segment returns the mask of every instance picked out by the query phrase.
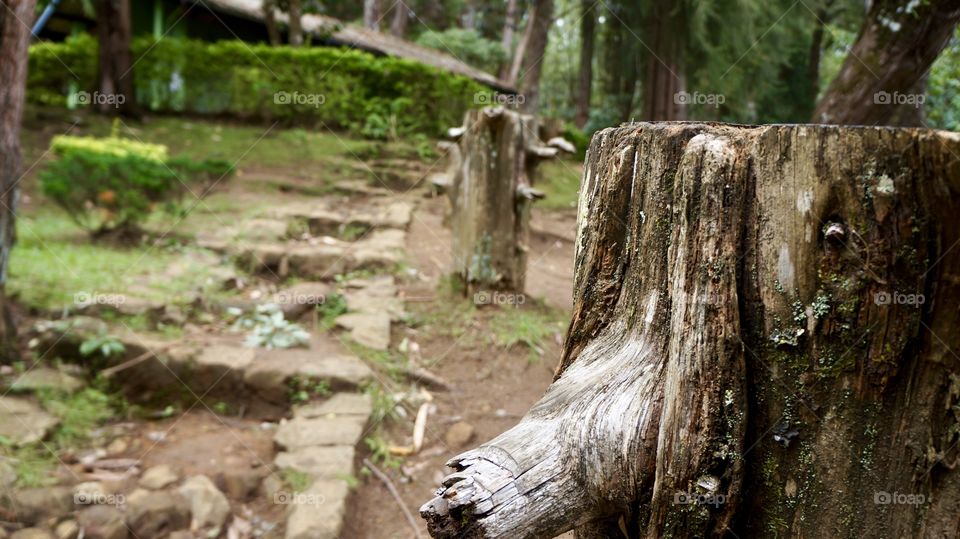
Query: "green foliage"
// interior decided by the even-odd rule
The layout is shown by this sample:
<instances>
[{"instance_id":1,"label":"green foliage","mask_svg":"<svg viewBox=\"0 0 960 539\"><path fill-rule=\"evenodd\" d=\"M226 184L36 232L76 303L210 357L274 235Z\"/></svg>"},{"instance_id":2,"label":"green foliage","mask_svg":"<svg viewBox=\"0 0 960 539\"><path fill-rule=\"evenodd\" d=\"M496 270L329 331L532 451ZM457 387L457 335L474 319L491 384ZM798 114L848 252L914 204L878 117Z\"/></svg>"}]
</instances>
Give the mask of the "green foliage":
<instances>
[{"instance_id":1,"label":"green foliage","mask_svg":"<svg viewBox=\"0 0 960 539\"><path fill-rule=\"evenodd\" d=\"M484 38L476 30L453 27L440 32L428 31L421 34L417 39L418 44L449 54L473 66L488 72L495 73L500 65L506 58L505 51L499 42Z\"/></svg>"},{"instance_id":2,"label":"green foliage","mask_svg":"<svg viewBox=\"0 0 960 539\"><path fill-rule=\"evenodd\" d=\"M228 312L236 318L231 328L234 331L249 331L244 344L250 347L262 347L268 349L281 348L304 347L309 345L310 335L297 324L286 320L280 307L274 304L265 304L257 306L254 312L248 315L235 309Z\"/></svg>"},{"instance_id":3,"label":"green foliage","mask_svg":"<svg viewBox=\"0 0 960 539\"><path fill-rule=\"evenodd\" d=\"M320 330L327 331L334 327L336 318L347 312L347 307L346 298L340 294L330 294L325 297L323 303L319 304L316 308L320 316L318 323Z\"/></svg>"},{"instance_id":4,"label":"green foliage","mask_svg":"<svg viewBox=\"0 0 960 539\"><path fill-rule=\"evenodd\" d=\"M569 209L576 207L582 171L578 163L563 159L555 159L543 163L538 173L537 187L544 192L546 198L537 202L537 206L542 208Z\"/></svg>"},{"instance_id":5,"label":"green foliage","mask_svg":"<svg viewBox=\"0 0 960 539\"><path fill-rule=\"evenodd\" d=\"M461 122L465 110L473 105L475 93L490 91L474 81L411 60L376 56L355 50L329 47L277 47L233 41L206 42L168 37L157 41L147 36L133 40L138 103L155 111L234 115L238 117L355 130L377 138L422 133L434 136ZM72 84L85 91L94 87L97 45L89 36L52 46L45 43L31 46L28 91L30 101L64 105ZM55 57L77 59L67 71Z\"/></svg>"},{"instance_id":6,"label":"green foliage","mask_svg":"<svg viewBox=\"0 0 960 539\"><path fill-rule=\"evenodd\" d=\"M280 477L284 484L288 486L295 493L304 491L309 488L313 481L310 475L302 471L290 468L285 468L280 471Z\"/></svg>"},{"instance_id":7,"label":"green foliage","mask_svg":"<svg viewBox=\"0 0 960 539\"><path fill-rule=\"evenodd\" d=\"M492 321L491 327L495 343L506 348L521 345L527 347L530 353L528 358L532 361L543 355L543 343L546 338L560 331L561 327L556 317L548 313L512 308L503 308L498 312L498 316Z\"/></svg>"},{"instance_id":8,"label":"green foliage","mask_svg":"<svg viewBox=\"0 0 960 539\"><path fill-rule=\"evenodd\" d=\"M125 353L125 347L122 342L110 335L100 335L88 339L81 343L79 350L81 355L89 357L95 355L105 359Z\"/></svg>"},{"instance_id":9,"label":"green foliage","mask_svg":"<svg viewBox=\"0 0 960 539\"><path fill-rule=\"evenodd\" d=\"M331 388L328 380L318 380L307 377L305 378L296 376L287 382L290 390L290 401L296 403L301 403L309 401L314 397L325 397L331 395Z\"/></svg>"},{"instance_id":10,"label":"green foliage","mask_svg":"<svg viewBox=\"0 0 960 539\"><path fill-rule=\"evenodd\" d=\"M960 29L959 27L952 40L931 68L928 84L928 100L925 108L930 126L955 131L960 131Z\"/></svg>"}]
</instances>

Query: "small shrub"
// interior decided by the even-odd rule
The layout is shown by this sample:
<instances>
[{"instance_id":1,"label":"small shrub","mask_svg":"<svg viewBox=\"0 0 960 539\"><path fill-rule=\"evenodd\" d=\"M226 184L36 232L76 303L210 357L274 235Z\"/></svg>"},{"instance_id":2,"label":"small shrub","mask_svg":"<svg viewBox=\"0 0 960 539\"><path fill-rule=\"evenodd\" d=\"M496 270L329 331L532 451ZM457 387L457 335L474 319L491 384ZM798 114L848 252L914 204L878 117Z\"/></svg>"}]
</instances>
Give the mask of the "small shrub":
<instances>
[{"instance_id":1,"label":"small shrub","mask_svg":"<svg viewBox=\"0 0 960 539\"><path fill-rule=\"evenodd\" d=\"M258 305L254 313L245 316L242 311L230 310L229 314L237 317L232 327L234 331L248 330L249 332L244 344L249 347L262 347L268 349L280 348L305 347L309 345L310 335L297 324L287 321L281 308L274 304Z\"/></svg>"},{"instance_id":2,"label":"small shrub","mask_svg":"<svg viewBox=\"0 0 960 539\"><path fill-rule=\"evenodd\" d=\"M449 54L487 72L495 72L506 57L505 51L499 42L484 38L474 29L450 28L440 32L426 31L417 38L418 44Z\"/></svg>"}]
</instances>

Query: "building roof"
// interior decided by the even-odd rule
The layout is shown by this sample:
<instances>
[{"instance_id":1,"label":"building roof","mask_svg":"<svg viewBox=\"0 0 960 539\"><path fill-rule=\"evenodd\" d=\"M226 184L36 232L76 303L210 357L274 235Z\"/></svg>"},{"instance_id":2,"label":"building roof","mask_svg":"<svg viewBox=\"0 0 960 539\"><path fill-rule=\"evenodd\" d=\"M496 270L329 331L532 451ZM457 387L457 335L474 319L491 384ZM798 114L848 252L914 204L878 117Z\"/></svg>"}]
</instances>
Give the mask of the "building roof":
<instances>
[{"instance_id":1,"label":"building roof","mask_svg":"<svg viewBox=\"0 0 960 539\"><path fill-rule=\"evenodd\" d=\"M516 92L515 88L491 74L473 67L451 55L434 49L428 48L394 36L365 28L347 24L335 18L313 14L304 14L301 19L303 30L321 38L326 43L351 47L372 53L410 59L456 74L468 77L480 83L495 89L512 93ZM194 2L211 9L249 20L259 22L263 22L262 0L194 0ZM286 23L287 18L286 14L278 11L276 17L279 22Z\"/></svg>"}]
</instances>

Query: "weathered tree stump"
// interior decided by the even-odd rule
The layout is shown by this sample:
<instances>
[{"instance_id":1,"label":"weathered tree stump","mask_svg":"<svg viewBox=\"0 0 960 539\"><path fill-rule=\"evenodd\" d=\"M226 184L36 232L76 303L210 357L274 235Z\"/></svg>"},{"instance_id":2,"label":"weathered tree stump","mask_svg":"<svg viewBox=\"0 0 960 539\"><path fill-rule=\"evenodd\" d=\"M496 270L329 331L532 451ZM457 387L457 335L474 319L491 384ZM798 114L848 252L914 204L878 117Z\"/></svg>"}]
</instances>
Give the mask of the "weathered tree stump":
<instances>
[{"instance_id":1,"label":"weathered tree stump","mask_svg":"<svg viewBox=\"0 0 960 539\"><path fill-rule=\"evenodd\" d=\"M450 129L450 136L459 140L459 152L450 154L457 166L449 183L449 193L453 208L451 219L454 270L465 284L468 294L475 290L523 290L527 263L527 243L531 202L544 195L532 187L536 166L541 160L556 157L564 141L553 142L553 146L543 145L537 136L537 121L535 117L498 107L467 111L463 127Z\"/></svg>"},{"instance_id":2,"label":"weathered tree stump","mask_svg":"<svg viewBox=\"0 0 960 539\"><path fill-rule=\"evenodd\" d=\"M926 130L816 126L749 127L687 123L631 124L599 132L593 138L580 191L574 308L556 380L516 427L449 462L455 471L421 511L434 537L549 537L574 528L580 537L792 536L797 537L956 537L960 502L960 319L960 198L960 135Z\"/></svg>"}]
</instances>

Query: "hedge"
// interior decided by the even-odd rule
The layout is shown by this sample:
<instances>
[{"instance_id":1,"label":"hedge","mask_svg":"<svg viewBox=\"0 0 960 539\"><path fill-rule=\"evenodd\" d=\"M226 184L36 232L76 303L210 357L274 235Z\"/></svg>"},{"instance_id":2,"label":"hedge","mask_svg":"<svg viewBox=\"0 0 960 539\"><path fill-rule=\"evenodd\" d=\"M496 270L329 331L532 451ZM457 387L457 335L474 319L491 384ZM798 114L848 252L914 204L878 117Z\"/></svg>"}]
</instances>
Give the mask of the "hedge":
<instances>
[{"instance_id":1,"label":"hedge","mask_svg":"<svg viewBox=\"0 0 960 539\"><path fill-rule=\"evenodd\" d=\"M439 135L448 127L461 123L464 112L478 102L476 94L491 94L491 90L467 78L410 60L377 56L356 50L328 47L277 47L234 41L207 42L176 38L136 38L133 45L135 83L139 105L153 111L233 115L242 118L351 129L375 137L387 136L388 132ZM42 43L31 46L28 87L30 102L66 105L68 92L79 90L93 92L95 85L97 43L90 35L82 35L60 43Z\"/></svg>"}]
</instances>

